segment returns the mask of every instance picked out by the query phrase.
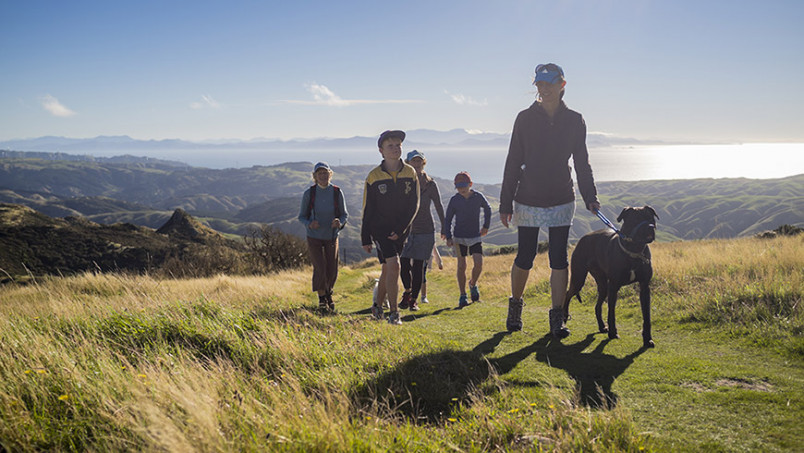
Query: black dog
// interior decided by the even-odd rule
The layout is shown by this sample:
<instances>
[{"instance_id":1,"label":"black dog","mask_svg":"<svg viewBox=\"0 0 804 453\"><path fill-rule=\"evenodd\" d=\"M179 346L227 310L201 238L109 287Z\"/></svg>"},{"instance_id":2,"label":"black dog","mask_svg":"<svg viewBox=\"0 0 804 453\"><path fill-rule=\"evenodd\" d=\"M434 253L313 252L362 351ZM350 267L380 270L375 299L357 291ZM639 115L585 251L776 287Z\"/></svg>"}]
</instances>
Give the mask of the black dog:
<instances>
[{"instance_id":1,"label":"black dog","mask_svg":"<svg viewBox=\"0 0 804 453\"><path fill-rule=\"evenodd\" d=\"M645 206L641 208L627 207L620 214L616 221L624 221L621 230L617 232L610 230L599 230L587 234L580 239L572 253L571 262L571 279L564 303L564 316L569 319L569 302L573 296L581 302L580 291L584 285L587 273L591 273L597 284L598 296L595 312L600 332L607 332L610 339L618 338L615 316L615 308L619 289L625 285L638 282L640 286L640 300L643 319L643 347L653 347L650 314L650 290L649 283L653 274L650 251L647 244L655 240L655 220L659 218L652 207ZM608 298L608 329L602 318L602 302Z\"/></svg>"}]
</instances>

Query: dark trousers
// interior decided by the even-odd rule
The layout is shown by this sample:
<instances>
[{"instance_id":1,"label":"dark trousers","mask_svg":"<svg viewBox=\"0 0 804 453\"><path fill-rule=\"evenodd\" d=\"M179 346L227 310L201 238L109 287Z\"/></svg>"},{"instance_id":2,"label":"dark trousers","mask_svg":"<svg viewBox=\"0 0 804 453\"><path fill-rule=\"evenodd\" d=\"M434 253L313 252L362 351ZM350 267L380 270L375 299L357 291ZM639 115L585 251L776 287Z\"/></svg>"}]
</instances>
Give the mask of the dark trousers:
<instances>
[{"instance_id":1,"label":"dark trousers","mask_svg":"<svg viewBox=\"0 0 804 453\"><path fill-rule=\"evenodd\" d=\"M418 260L407 258L400 258L401 270L401 277L405 290L411 289L411 296L413 300L417 299L424 279L425 266L424 265L424 260Z\"/></svg>"},{"instance_id":2,"label":"dark trousers","mask_svg":"<svg viewBox=\"0 0 804 453\"><path fill-rule=\"evenodd\" d=\"M338 239L326 240L312 238L308 236L307 240L310 259L313 265L312 290L318 292L331 293L338 276L339 259L338 246Z\"/></svg>"}]
</instances>

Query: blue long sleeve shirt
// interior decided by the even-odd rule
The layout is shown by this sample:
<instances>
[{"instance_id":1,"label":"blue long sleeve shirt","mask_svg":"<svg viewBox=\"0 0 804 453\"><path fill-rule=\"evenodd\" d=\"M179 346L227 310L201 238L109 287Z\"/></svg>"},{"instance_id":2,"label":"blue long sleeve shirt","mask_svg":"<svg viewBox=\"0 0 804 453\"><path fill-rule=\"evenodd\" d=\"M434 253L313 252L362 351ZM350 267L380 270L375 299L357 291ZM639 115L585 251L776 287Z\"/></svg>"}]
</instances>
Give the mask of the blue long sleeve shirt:
<instances>
[{"instance_id":1,"label":"blue long sleeve shirt","mask_svg":"<svg viewBox=\"0 0 804 453\"><path fill-rule=\"evenodd\" d=\"M332 240L336 238L340 229L330 227L335 217L335 199L334 188L331 184L323 189L317 185L309 188L303 194L298 220L302 222L306 228L306 235L310 237L325 240ZM343 193L341 189L338 199L340 211L340 221L341 225L346 225L348 215L345 204ZM316 190L315 202L313 208L307 217L312 190ZM319 228L315 229L310 228L310 225L313 220L317 220L319 224Z\"/></svg>"},{"instance_id":2,"label":"blue long sleeve shirt","mask_svg":"<svg viewBox=\"0 0 804 453\"><path fill-rule=\"evenodd\" d=\"M484 195L473 190L471 194L468 198L464 198L461 194L456 194L450 199L442 229L442 233L449 239L453 237L464 238L473 238L480 237L480 210L483 209L484 217L483 228L489 229L491 218L491 209L487 200ZM452 227L453 217L455 220L454 231Z\"/></svg>"}]
</instances>

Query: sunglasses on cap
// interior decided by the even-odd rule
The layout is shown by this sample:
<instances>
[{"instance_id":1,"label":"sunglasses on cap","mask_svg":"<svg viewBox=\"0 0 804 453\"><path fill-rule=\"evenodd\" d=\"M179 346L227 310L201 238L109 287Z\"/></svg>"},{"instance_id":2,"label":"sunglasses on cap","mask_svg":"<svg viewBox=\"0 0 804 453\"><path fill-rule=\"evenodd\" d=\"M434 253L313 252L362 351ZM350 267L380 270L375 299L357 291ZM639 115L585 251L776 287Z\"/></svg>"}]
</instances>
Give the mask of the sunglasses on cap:
<instances>
[{"instance_id":1,"label":"sunglasses on cap","mask_svg":"<svg viewBox=\"0 0 804 453\"><path fill-rule=\"evenodd\" d=\"M549 63L547 64L540 64L536 67L535 71L536 75L534 80L534 84L539 81L546 81L550 83L555 83L558 77L563 77L564 75L563 69L559 66L553 63ZM551 80L546 80L549 78Z\"/></svg>"}]
</instances>

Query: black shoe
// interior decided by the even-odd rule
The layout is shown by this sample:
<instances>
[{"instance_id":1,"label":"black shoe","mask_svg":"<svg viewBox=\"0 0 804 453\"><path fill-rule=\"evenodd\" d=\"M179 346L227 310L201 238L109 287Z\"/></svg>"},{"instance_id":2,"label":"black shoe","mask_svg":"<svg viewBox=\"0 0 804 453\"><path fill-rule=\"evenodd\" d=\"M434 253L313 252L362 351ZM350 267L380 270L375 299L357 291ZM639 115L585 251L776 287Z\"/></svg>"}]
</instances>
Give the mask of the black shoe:
<instances>
[{"instance_id":1,"label":"black shoe","mask_svg":"<svg viewBox=\"0 0 804 453\"><path fill-rule=\"evenodd\" d=\"M403 293L402 298L398 305L399 310L400 309L407 309L410 307L411 303L411 293L406 291L404 292Z\"/></svg>"},{"instance_id":2,"label":"black shoe","mask_svg":"<svg viewBox=\"0 0 804 453\"><path fill-rule=\"evenodd\" d=\"M332 293L330 292L325 295L328 308L330 311L334 311L335 310L335 306L334 302L332 298Z\"/></svg>"}]
</instances>

